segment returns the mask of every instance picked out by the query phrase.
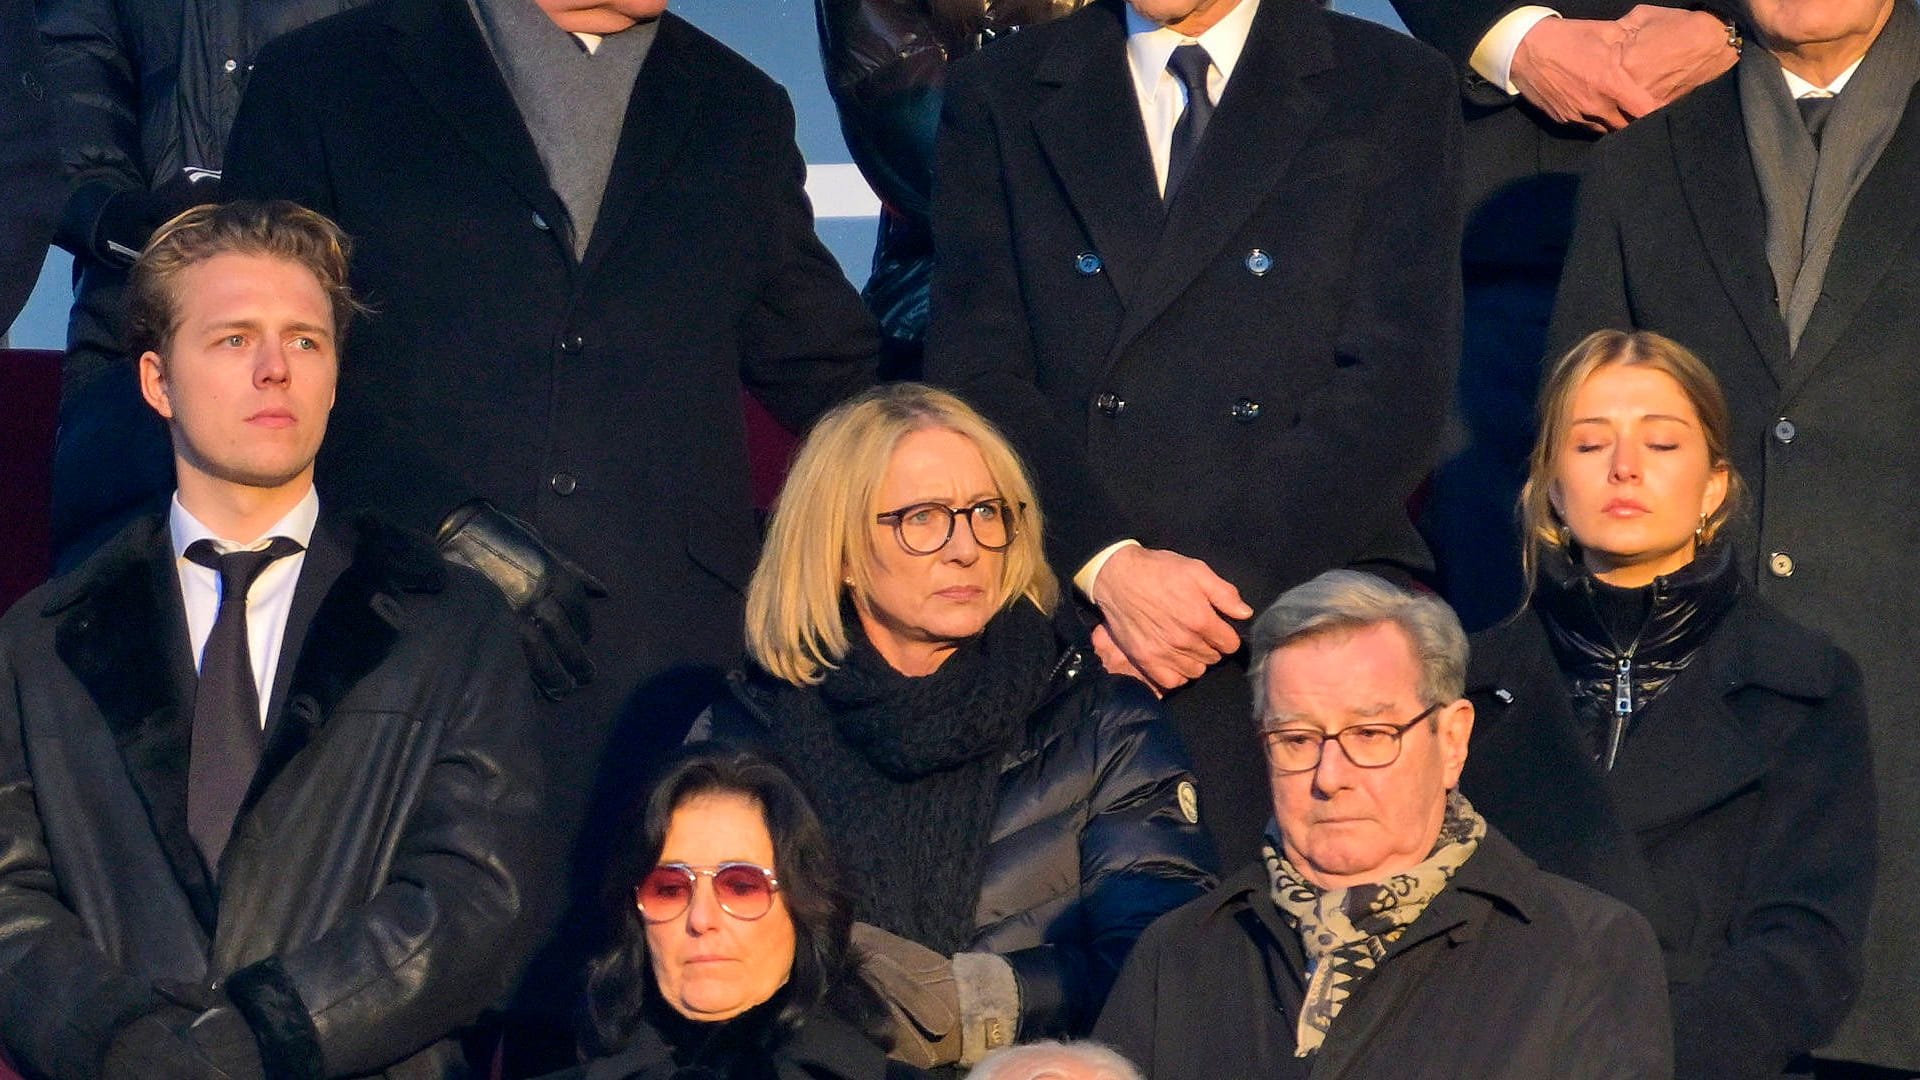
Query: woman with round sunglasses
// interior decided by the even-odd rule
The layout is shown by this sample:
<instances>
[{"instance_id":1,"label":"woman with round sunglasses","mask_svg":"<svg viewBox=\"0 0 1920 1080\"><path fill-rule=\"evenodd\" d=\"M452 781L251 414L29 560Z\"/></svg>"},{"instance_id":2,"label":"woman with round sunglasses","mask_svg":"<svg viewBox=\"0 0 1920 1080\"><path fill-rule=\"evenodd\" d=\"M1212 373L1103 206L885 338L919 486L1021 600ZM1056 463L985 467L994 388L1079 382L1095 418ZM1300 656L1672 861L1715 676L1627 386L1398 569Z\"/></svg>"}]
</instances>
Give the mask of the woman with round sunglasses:
<instances>
[{"instance_id":1,"label":"woman with round sunglasses","mask_svg":"<svg viewBox=\"0 0 1920 1080\"><path fill-rule=\"evenodd\" d=\"M1133 942L1149 922L1210 886L1213 856L1201 827L1190 767L1156 699L1142 683L1107 675L1043 559L1043 520L1025 470L1002 436L961 400L927 386L894 383L830 411L806 437L778 501L747 599L749 669L693 733L757 740L795 764L856 887L856 942L870 955L865 971L895 1012L896 1054L925 1067L970 1064L998 1045L1038 1037L1085 1034Z\"/></svg>"},{"instance_id":2,"label":"woman with round sunglasses","mask_svg":"<svg viewBox=\"0 0 1920 1080\"><path fill-rule=\"evenodd\" d=\"M1658 334L1602 331L1581 342L1549 373L1540 395L1541 426L1521 507L1532 597L1518 616L1473 638L1468 688L1477 716L1461 787L1477 808L1545 868L1588 883L1638 907L1656 929L1668 968L1678 1078L1724 1080L1808 1074L1808 1054L1831 1036L1856 991L1874 872L1873 785L1859 669L1829 638L1791 622L1758 596L1727 539L1743 486L1730 462L1728 410L1718 384L1700 358Z\"/></svg>"},{"instance_id":3,"label":"woman with round sunglasses","mask_svg":"<svg viewBox=\"0 0 1920 1080\"><path fill-rule=\"evenodd\" d=\"M752 750L710 743L684 749L664 767L615 861L605 900L616 940L590 967L583 1065L551 1080L908 1080L926 1074L886 1057L887 1012L855 972L848 893L819 820L789 774Z\"/></svg>"}]
</instances>

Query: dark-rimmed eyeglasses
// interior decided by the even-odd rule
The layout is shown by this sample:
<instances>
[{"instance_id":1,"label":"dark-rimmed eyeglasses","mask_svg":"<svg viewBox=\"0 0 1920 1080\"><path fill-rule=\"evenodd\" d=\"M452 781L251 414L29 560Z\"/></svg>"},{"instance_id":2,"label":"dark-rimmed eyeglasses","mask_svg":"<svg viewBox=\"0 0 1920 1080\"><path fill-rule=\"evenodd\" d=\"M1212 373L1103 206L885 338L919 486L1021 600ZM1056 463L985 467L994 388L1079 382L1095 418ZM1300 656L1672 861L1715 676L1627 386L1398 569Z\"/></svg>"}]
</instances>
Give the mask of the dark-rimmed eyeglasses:
<instances>
[{"instance_id":1,"label":"dark-rimmed eyeglasses","mask_svg":"<svg viewBox=\"0 0 1920 1080\"><path fill-rule=\"evenodd\" d=\"M635 903L645 921L655 923L672 920L688 909L701 876L711 879L715 896L723 911L736 918L751 921L766 915L772 906L773 895L781 886L772 870L753 863L735 861L706 866L669 862L658 864L635 888Z\"/></svg>"},{"instance_id":2,"label":"dark-rimmed eyeglasses","mask_svg":"<svg viewBox=\"0 0 1920 1080\"><path fill-rule=\"evenodd\" d=\"M939 502L925 502L877 514L876 523L892 525L898 541L905 550L914 555L932 555L943 549L952 539L957 518L965 517L977 546L985 550L996 552L1007 550L1014 538L1016 513L1025 509L1025 504L1011 504L1003 498L992 498L962 507L951 507Z\"/></svg>"},{"instance_id":3,"label":"dark-rimmed eyeglasses","mask_svg":"<svg viewBox=\"0 0 1920 1080\"><path fill-rule=\"evenodd\" d=\"M1327 742L1336 741L1351 764L1363 768L1382 768L1392 764L1400 757L1403 735L1432 715L1442 706L1435 703L1404 724L1376 723L1354 725L1333 733L1302 727L1289 727L1266 730L1263 734L1270 765L1274 772L1285 774L1309 772L1319 767Z\"/></svg>"}]
</instances>

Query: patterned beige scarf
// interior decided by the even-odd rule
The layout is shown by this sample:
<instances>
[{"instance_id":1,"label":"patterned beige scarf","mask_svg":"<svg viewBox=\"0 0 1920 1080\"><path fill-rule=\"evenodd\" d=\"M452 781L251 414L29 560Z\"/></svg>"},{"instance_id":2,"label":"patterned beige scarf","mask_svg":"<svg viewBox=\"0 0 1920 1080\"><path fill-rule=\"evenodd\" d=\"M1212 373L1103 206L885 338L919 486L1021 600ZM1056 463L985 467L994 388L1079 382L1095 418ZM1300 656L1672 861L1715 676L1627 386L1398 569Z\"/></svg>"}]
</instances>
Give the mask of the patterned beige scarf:
<instances>
[{"instance_id":1,"label":"patterned beige scarf","mask_svg":"<svg viewBox=\"0 0 1920 1080\"><path fill-rule=\"evenodd\" d=\"M1299 932L1311 972L1296 1030L1296 1057L1308 1057L1319 1050L1335 1017L1393 944L1472 855L1486 832L1486 823L1458 791L1448 793L1444 820L1431 855L1423 862L1384 881L1329 890L1310 884L1282 854L1279 840L1270 833L1262 850L1272 883L1272 898L1285 918Z\"/></svg>"}]
</instances>

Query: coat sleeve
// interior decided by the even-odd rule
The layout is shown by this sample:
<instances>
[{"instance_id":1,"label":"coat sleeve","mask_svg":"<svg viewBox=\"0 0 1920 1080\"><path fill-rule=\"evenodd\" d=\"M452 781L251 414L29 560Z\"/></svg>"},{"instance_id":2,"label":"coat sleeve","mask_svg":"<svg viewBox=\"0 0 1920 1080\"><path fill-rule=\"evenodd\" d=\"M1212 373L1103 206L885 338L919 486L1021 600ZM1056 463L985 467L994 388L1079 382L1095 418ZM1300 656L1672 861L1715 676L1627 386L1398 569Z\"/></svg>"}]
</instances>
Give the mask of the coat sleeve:
<instances>
[{"instance_id":1,"label":"coat sleeve","mask_svg":"<svg viewBox=\"0 0 1920 1080\"><path fill-rule=\"evenodd\" d=\"M748 310L739 329L742 377L747 386L777 419L791 431L802 432L826 409L872 384L876 378L879 338L871 315L815 232L813 214L805 192L806 165L794 140L795 118L786 92L776 90L767 132L769 174L776 181L765 206L753 209L765 215L774 246L757 300Z\"/></svg>"},{"instance_id":2,"label":"coat sleeve","mask_svg":"<svg viewBox=\"0 0 1920 1080\"><path fill-rule=\"evenodd\" d=\"M823 63L849 152L885 206L921 224L927 220L935 137L948 55L941 42L929 4L921 0L816 0Z\"/></svg>"},{"instance_id":3,"label":"coat sleeve","mask_svg":"<svg viewBox=\"0 0 1920 1080\"><path fill-rule=\"evenodd\" d=\"M1761 784L1760 812L1745 861L1746 874L1723 948L1696 982L1674 986L1676 1076L1681 1080L1739 1080L1777 1076L1793 1058L1825 1043L1849 1010L1862 978L1862 948L1873 894L1876 842L1874 783L1861 677L1852 659L1830 647L1828 660L1838 671L1835 692L1807 715L1773 751L1774 765ZM1750 688L1744 693L1774 693Z\"/></svg>"},{"instance_id":4,"label":"coat sleeve","mask_svg":"<svg viewBox=\"0 0 1920 1080\"><path fill-rule=\"evenodd\" d=\"M23 661L18 634L0 630L0 1049L28 1074L67 1080L88 1080L98 1075L102 1059L117 1028L162 1004L145 981L122 971L93 941L84 925L62 898L46 836L36 805L35 786L26 756L18 672ZM48 658L36 666L52 668Z\"/></svg>"},{"instance_id":5,"label":"coat sleeve","mask_svg":"<svg viewBox=\"0 0 1920 1080\"><path fill-rule=\"evenodd\" d=\"M1155 1061L1155 1041L1158 1030L1160 968L1166 927L1164 923L1143 936L1122 967L1091 1032L1092 1038L1113 1048L1151 1077Z\"/></svg>"},{"instance_id":6,"label":"coat sleeve","mask_svg":"<svg viewBox=\"0 0 1920 1080\"><path fill-rule=\"evenodd\" d=\"M417 805L403 825L383 886L313 941L240 969L225 979L226 992L260 1038L268 1076L296 1078L371 1073L464 1026L505 995L534 947L538 913L535 894L559 872L556 846L541 834L544 781L533 731L535 718L528 674L510 616L497 596L477 578L457 582L470 599L421 631L452 636L458 626L468 627L464 643L427 649L432 656L461 658L445 676L459 685L438 699L445 715L423 717L423 732L442 729Z\"/></svg>"},{"instance_id":7,"label":"coat sleeve","mask_svg":"<svg viewBox=\"0 0 1920 1080\"><path fill-rule=\"evenodd\" d=\"M1110 687L1094 719L1098 734L1087 816L1080 835L1081 910L1072 931L1045 944L1007 954L1019 984L1021 998L1020 1039L1083 1034L1092 1026L1120 969L1147 926L1163 914L1196 897L1214 884L1215 857L1206 832L1182 810L1181 788L1193 784L1191 769L1174 729L1149 691L1137 681L1100 676Z\"/></svg>"},{"instance_id":8,"label":"coat sleeve","mask_svg":"<svg viewBox=\"0 0 1920 1080\"><path fill-rule=\"evenodd\" d=\"M42 51L30 0L0 0L0 183L7 212L0 215L0 329L10 325L31 292L46 256L62 193L59 166L52 127L54 115L45 98L45 78Z\"/></svg>"},{"instance_id":9,"label":"coat sleeve","mask_svg":"<svg viewBox=\"0 0 1920 1080\"><path fill-rule=\"evenodd\" d=\"M1616 184L1615 144L1603 143L1590 154L1576 203L1575 224L1559 284L1549 330L1546 363L1550 364L1591 332L1603 329L1632 329L1635 325L1627 292L1626 271L1616 200L1633 189Z\"/></svg>"},{"instance_id":10,"label":"coat sleeve","mask_svg":"<svg viewBox=\"0 0 1920 1080\"><path fill-rule=\"evenodd\" d=\"M1646 919L1625 905L1591 892L1587 895L1600 902L1594 922L1583 935L1587 948L1580 966L1579 983L1570 994L1557 1059L1567 1080L1668 1080L1674 1075L1672 1038L1664 969L1659 945Z\"/></svg>"},{"instance_id":11,"label":"coat sleeve","mask_svg":"<svg viewBox=\"0 0 1920 1080\"><path fill-rule=\"evenodd\" d=\"M1500 19L1521 6L1541 6L1551 8L1564 17L1582 19L1616 19L1625 15L1634 4L1615 0L1391 0L1393 8L1412 35L1440 50L1464 72L1474 49Z\"/></svg>"},{"instance_id":12,"label":"coat sleeve","mask_svg":"<svg viewBox=\"0 0 1920 1080\"><path fill-rule=\"evenodd\" d=\"M1125 517L1093 470L1084 449L1070 434L1078 425L1057 416L1038 385L1033 343L1013 250L1013 230L993 114L986 89L988 49L952 68L937 144L932 215L935 250L925 362L927 381L953 388L1006 432L1032 471L1047 513L1047 548L1052 563L1069 575L1108 543L1131 536Z\"/></svg>"},{"instance_id":13,"label":"coat sleeve","mask_svg":"<svg viewBox=\"0 0 1920 1080\"><path fill-rule=\"evenodd\" d=\"M143 168L139 126L141 107L138 77L116 0L47 0L39 5L41 34L46 46L49 89L55 100L56 134L70 187L54 239L74 255L126 263L132 256L117 257L106 247L109 241L125 244L133 237L109 235L116 210L109 210L110 201L122 208L144 196L149 184Z\"/></svg>"}]
</instances>

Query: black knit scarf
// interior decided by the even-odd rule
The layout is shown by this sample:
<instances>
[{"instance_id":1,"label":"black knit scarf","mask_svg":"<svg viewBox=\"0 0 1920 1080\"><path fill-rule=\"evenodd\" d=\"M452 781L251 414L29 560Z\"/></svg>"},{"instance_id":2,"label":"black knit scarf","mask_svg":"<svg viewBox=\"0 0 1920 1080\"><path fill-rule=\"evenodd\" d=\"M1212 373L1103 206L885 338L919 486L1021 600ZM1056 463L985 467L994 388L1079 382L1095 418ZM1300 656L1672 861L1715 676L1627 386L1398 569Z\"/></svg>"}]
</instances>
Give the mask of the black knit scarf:
<instances>
[{"instance_id":1,"label":"black knit scarf","mask_svg":"<svg viewBox=\"0 0 1920 1080\"><path fill-rule=\"evenodd\" d=\"M963 643L935 673L922 677L902 676L877 653L849 610L850 651L817 688L784 687L776 699L771 735L774 745L796 765L832 840L856 883L855 917L946 954L958 951L970 939L1002 763L1021 743L1026 720L1045 692L1060 650L1046 616L1022 599L991 619L981 634Z\"/></svg>"}]
</instances>

